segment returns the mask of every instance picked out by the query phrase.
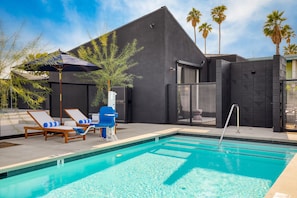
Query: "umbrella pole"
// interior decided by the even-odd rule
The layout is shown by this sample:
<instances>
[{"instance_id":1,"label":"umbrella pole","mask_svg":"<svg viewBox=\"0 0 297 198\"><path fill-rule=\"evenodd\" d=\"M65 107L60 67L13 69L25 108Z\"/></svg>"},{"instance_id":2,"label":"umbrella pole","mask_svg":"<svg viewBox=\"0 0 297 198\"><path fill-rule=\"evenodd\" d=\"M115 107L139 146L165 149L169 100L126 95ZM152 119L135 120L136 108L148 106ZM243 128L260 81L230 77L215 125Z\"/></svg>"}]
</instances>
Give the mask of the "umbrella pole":
<instances>
[{"instance_id":1,"label":"umbrella pole","mask_svg":"<svg viewBox=\"0 0 297 198\"><path fill-rule=\"evenodd\" d=\"M59 108L60 112L60 122L62 125L62 68L60 68L58 69L59 73L59 83L60 95L59 93L60 107L59 106L60 110Z\"/></svg>"}]
</instances>

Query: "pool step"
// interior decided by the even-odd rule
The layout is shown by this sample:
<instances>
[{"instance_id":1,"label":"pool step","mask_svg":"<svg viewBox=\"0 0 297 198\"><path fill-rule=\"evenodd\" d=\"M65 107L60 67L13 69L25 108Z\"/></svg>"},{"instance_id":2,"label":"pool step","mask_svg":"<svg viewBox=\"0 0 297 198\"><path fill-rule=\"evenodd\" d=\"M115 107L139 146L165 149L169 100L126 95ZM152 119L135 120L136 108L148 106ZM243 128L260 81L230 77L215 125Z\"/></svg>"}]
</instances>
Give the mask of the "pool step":
<instances>
[{"instance_id":1,"label":"pool step","mask_svg":"<svg viewBox=\"0 0 297 198\"><path fill-rule=\"evenodd\" d=\"M164 144L164 146L182 150L188 150L195 149L208 151L219 152L225 154L241 155L261 157L274 159L279 160L286 160L291 158L297 151L297 149L290 150L289 148L285 147L281 148L276 146L276 148L272 148L265 144L253 143L249 143L249 145L243 142L237 142L235 143L227 141L223 142L219 148L216 140L207 140L195 141L197 142L191 140L187 141L187 139L183 138L179 139L175 138L168 143Z\"/></svg>"}]
</instances>

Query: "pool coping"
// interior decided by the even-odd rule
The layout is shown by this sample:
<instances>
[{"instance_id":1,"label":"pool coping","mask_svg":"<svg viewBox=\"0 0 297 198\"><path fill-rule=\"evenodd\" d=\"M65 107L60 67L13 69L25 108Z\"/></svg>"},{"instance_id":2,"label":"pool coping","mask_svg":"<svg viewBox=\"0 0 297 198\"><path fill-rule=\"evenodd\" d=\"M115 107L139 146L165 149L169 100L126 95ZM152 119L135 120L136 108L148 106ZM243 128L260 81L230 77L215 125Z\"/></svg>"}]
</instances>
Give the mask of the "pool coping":
<instances>
[{"instance_id":1,"label":"pool coping","mask_svg":"<svg viewBox=\"0 0 297 198\"><path fill-rule=\"evenodd\" d=\"M17 173L19 172L13 173L13 171L28 169L33 166L45 166L55 165L59 160L63 160L69 158L74 158L78 156L83 156L84 154L87 158L87 155L91 153L103 151L107 151L110 149L117 148L122 146L153 139L157 137L159 137L171 135L175 134L178 132L179 128L172 128L170 129L169 129L158 131L151 133L141 135L120 140L114 141L109 142L104 144L99 144L94 146L93 145L91 149L74 152L70 152L57 155L52 155L23 162L5 166L0 167L0 179L12 176L13 176L20 173ZM27 171L22 171L25 172Z\"/></svg>"},{"instance_id":2,"label":"pool coping","mask_svg":"<svg viewBox=\"0 0 297 198\"><path fill-rule=\"evenodd\" d=\"M75 152L71 152L57 155L53 155L6 166L0 167L0 179L13 176L19 174L30 171L35 170L35 168L42 168L54 165L58 165L60 163L64 163L64 159L73 159L69 161L71 161L80 158L88 157L88 155L98 152L107 152L111 149L117 149L122 146L125 146L137 143L151 140L155 138L173 135L176 134L192 135L204 137L210 137L217 138L221 137L217 134L209 134L207 129L196 129L176 128L164 129L166 130L155 131L151 133L140 135L116 141L106 143L93 146L91 149ZM297 193L296 189L297 183L297 153L295 155L278 178L270 189L266 194L265 198L269 198L290 197L297 197ZM259 138L247 136L243 136L237 137L230 135L225 135L224 138L228 139L245 140L261 142L274 143L281 143L286 144L297 145L296 141L287 140L271 138L262 138L260 141Z\"/></svg>"}]
</instances>

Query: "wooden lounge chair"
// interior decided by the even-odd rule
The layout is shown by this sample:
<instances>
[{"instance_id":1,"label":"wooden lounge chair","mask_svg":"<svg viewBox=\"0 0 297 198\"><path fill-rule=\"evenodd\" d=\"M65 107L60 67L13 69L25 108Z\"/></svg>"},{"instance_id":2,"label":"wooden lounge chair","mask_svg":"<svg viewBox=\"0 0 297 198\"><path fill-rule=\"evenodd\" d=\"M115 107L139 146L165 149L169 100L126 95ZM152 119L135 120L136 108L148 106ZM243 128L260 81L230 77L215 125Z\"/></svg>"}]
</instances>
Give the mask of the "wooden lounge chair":
<instances>
[{"instance_id":1,"label":"wooden lounge chair","mask_svg":"<svg viewBox=\"0 0 297 198\"><path fill-rule=\"evenodd\" d=\"M69 117L74 121L75 121L77 126L86 127L91 126L89 125L95 124L99 122L99 113L96 120L87 118L79 109L75 108L70 108L72 109L64 109L64 110ZM95 134L96 130L94 127L94 132Z\"/></svg>"},{"instance_id":2,"label":"wooden lounge chair","mask_svg":"<svg viewBox=\"0 0 297 198\"><path fill-rule=\"evenodd\" d=\"M32 126L24 126L25 133L24 136L25 134L25 138L26 140L29 136L40 135L44 135L44 131L43 130L40 126L36 125ZM30 131L32 132L29 132Z\"/></svg>"},{"instance_id":3,"label":"wooden lounge chair","mask_svg":"<svg viewBox=\"0 0 297 198\"><path fill-rule=\"evenodd\" d=\"M99 120L93 120L86 117L79 109L75 108L71 109L64 109L64 110L70 118L76 122L77 126L84 126L82 127L89 126L91 124L95 124L99 122ZM98 117L99 119L99 114Z\"/></svg>"},{"instance_id":4,"label":"wooden lounge chair","mask_svg":"<svg viewBox=\"0 0 297 198\"><path fill-rule=\"evenodd\" d=\"M82 135L78 134L72 126L61 126L59 122L55 121L46 111L38 110L36 111L27 111L27 112L33 119L41 130L44 131L45 141L49 137L49 133L56 133L64 136L65 143L68 143L68 140L74 139L81 138L84 140L85 140L85 135ZM81 127L85 130L88 128L86 127Z\"/></svg>"},{"instance_id":5,"label":"wooden lounge chair","mask_svg":"<svg viewBox=\"0 0 297 198\"><path fill-rule=\"evenodd\" d=\"M106 118L106 116L104 116L106 110L109 113L115 113L115 112L111 107L103 106L100 109L98 114L93 114L92 119L87 118L80 110L76 108L64 109L64 110L68 115L70 118L76 122L77 126L86 127L93 125L95 126L94 130L94 134L96 129L100 129L101 137L102 135L102 129L107 128L111 125L115 125L115 134L116 132L116 128L117 124L115 122L114 118L108 117L110 118ZM103 109L103 113L101 112ZM94 118L95 116L95 120ZM112 123L111 121L112 119Z\"/></svg>"}]
</instances>

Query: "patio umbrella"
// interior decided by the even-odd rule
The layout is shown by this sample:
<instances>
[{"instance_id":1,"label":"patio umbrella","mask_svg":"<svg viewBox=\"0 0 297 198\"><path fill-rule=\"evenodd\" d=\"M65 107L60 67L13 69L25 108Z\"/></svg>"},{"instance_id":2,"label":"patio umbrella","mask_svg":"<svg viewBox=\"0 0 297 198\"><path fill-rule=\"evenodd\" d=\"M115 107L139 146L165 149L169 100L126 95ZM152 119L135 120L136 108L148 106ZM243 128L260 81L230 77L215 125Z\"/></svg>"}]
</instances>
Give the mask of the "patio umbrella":
<instances>
[{"instance_id":1,"label":"patio umbrella","mask_svg":"<svg viewBox=\"0 0 297 198\"><path fill-rule=\"evenodd\" d=\"M71 72L75 71L82 72L94 71L102 68L95 65L91 63L70 55L66 53L59 50L57 51L52 53L45 57L37 59L25 64L25 70L32 71L54 71L59 72L59 78L60 100L59 98L60 106L60 121L62 124L62 72L64 72L71 71Z\"/></svg>"}]
</instances>

